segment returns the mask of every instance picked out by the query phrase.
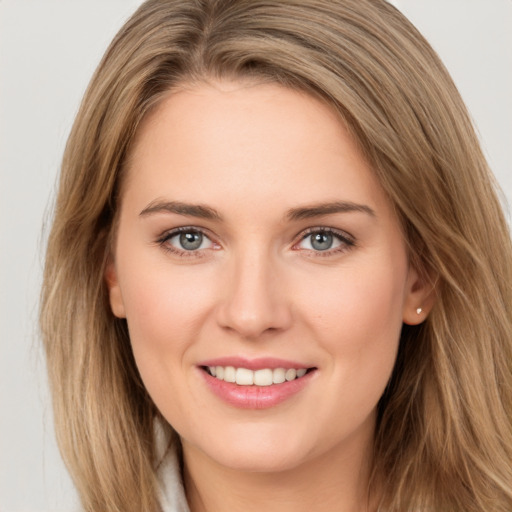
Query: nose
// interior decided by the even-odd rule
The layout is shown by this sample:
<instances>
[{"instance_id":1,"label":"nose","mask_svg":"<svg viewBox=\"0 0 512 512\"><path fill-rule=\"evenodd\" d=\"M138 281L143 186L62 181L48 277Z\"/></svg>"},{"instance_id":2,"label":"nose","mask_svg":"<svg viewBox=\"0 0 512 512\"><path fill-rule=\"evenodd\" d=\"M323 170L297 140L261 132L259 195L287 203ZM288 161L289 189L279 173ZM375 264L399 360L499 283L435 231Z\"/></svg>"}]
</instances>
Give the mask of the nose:
<instances>
[{"instance_id":1,"label":"nose","mask_svg":"<svg viewBox=\"0 0 512 512\"><path fill-rule=\"evenodd\" d=\"M276 262L267 254L262 253L258 254L253 253L234 258L229 271L221 301L218 310L218 323L222 328L236 333L244 339L256 339L271 332L283 331L290 327L292 319L291 309L285 284Z\"/></svg>"}]
</instances>

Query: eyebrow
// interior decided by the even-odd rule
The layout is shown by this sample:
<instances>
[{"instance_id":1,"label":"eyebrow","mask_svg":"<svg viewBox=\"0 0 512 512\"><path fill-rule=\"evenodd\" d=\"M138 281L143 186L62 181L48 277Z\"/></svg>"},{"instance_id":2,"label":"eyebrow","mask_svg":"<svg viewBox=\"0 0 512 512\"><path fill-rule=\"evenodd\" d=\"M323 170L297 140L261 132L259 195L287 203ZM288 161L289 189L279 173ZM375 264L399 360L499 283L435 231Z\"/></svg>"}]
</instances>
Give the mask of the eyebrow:
<instances>
[{"instance_id":1,"label":"eyebrow","mask_svg":"<svg viewBox=\"0 0 512 512\"><path fill-rule=\"evenodd\" d=\"M214 209L205 205L197 204L192 204L175 201L165 201L157 199L158 200L153 201L140 212L139 216L143 217L146 216L159 213L173 213L181 215L189 216L212 220L222 220L221 215Z\"/></svg>"},{"instance_id":2,"label":"eyebrow","mask_svg":"<svg viewBox=\"0 0 512 512\"><path fill-rule=\"evenodd\" d=\"M332 214L341 213L360 212L375 217L376 215L374 210L368 206L346 201L337 201L333 202L315 204L308 206L293 208L287 211L284 217L291 221L302 220ZM148 204L138 215L142 217L160 213L172 213L180 215L190 216L204 219L222 221L222 217L217 210L208 206L199 204L192 204L176 201L166 201L157 199Z\"/></svg>"},{"instance_id":3,"label":"eyebrow","mask_svg":"<svg viewBox=\"0 0 512 512\"><path fill-rule=\"evenodd\" d=\"M312 218L325 215L340 213L359 212L367 214L373 217L377 217L375 211L371 208L369 206L346 201L336 201L333 202L314 204L310 206L294 208L289 210L286 215L286 219L294 221Z\"/></svg>"}]
</instances>

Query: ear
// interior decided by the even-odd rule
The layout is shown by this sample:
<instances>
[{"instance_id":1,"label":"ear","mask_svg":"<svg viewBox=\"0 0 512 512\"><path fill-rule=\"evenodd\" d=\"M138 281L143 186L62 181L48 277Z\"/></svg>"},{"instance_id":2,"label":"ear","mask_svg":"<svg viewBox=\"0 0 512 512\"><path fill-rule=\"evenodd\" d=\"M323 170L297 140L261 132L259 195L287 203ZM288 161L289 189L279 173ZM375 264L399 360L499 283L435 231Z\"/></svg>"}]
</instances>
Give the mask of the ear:
<instances>
[{"instance_id":1,"label":"ear","mask_svg":"<svg viewBox=\"0 0 512 512\"><path fill-rule=\"evenodd\" d=\"M126 318L125 310L121 290L119 285L115 263L111 254L108 259L104 274L105 281L107 285L109 293L109 298L111 309L114 315L119 318Z\"/></svg>"},{"instance_id":2,"label":"ear","mask_svg":"<svg viewBox=\"0 0 512 512\"><path fill-rule=\"evenodd\" d=\"M411 266L408 272L405 298L403 308L403 323L410 325L417 325L421 323L426 319L434 304L436 295L435 292L435 279L426 272L420 272Z\"/></svg>"}]
</instances>

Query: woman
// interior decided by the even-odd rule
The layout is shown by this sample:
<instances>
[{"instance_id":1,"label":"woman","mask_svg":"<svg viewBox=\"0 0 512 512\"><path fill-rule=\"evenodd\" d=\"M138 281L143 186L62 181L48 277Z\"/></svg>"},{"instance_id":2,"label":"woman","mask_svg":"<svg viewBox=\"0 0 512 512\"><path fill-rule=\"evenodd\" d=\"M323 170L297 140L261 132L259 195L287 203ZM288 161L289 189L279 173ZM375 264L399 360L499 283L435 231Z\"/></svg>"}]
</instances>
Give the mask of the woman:
<instances>
[{"instance_id":1,"label":"woman","mask_svg":"<svg viewBox=\"0 0 512 512\"><path fill-rule=\"evenodd\" d=\"M48 245L41 321L52 385L58 440L86 510L201 510L508 511L512 506L512 408L511 243L492 179L462 101L442 64L422 37L398 11L382 0L308 1L201 0L187 2L151 0L142 5L113 40L88 89L66 148L53 228Z\"/></svg>"}]
</instances>

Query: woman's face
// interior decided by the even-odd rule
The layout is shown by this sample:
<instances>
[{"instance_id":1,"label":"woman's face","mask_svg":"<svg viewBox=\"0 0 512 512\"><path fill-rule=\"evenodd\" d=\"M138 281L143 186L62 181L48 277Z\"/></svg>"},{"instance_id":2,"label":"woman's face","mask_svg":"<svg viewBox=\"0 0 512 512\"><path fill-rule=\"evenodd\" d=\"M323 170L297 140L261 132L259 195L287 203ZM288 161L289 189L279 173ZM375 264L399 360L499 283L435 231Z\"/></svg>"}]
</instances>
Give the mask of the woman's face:
<instances>
[{"instance_id":1,"label":"woman's face","mask_svg":"<svg viewBox=\"0 0 512 512\"><path fill-rule=\"evenodd\" d=\"M260 471L290 469L318 457L351 457L365 450L372 440L377 404L393 369L402 322L419 323L415 309L421 305L422 284L408 263L403 236L393 209L362 155L334 113L323 103L302 93L274 85L222 82L211 85L198 85L170 94L142 124L131 153L123 192L115 253L106 273L114 315L126 317L135 359L146 388L160 411L181 436L185 448L227 467Z\"/></svg>"}]
</instances>

